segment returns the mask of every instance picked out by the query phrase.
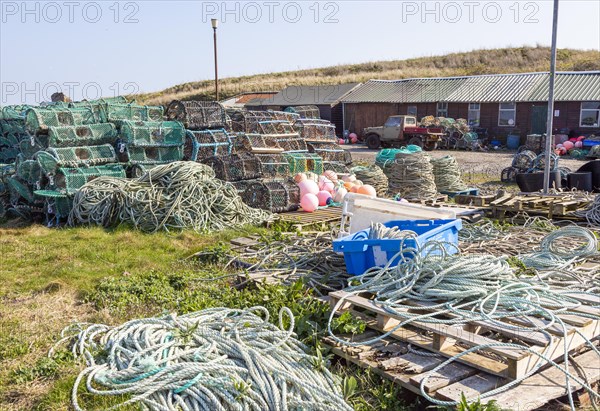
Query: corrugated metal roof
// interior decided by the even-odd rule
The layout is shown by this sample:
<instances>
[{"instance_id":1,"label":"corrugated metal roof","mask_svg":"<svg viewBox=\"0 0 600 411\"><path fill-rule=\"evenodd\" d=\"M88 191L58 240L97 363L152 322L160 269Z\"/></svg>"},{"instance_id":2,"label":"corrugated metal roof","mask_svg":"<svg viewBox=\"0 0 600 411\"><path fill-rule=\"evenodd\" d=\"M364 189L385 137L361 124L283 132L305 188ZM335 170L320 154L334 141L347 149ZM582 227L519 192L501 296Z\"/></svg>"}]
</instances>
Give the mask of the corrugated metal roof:
<instances>
[{"instance_id":1,"label":"corrugated metal roof","mask_svg":"<svg viewBox=\"0 0 600 411\"><path fill-rule=\"evenodd\" d=\"M263 105L284 106L315 105L334 105L338 103L342 97L343 97L361 83L345 83L347 84L311 86L290 86L273 96L263 100Z\"/></svg>"},{"instance_id":2,"label":"corrugated metal roof","mask_svg":"<svg viewBox=\"0 0 600 411\"><path fill-rule=\"evenodd\" d=\"M508 102L543 101L548 99L548 73L525 73L521 74L509 74L438 78L410 79L391 81L371 80L357 88L340 100L345 103L378 102L401 103L454 102L462 103L477 102L483 103L490 102ZM600 101L600 71L596 72L581 72L557 73L555 101Z\"/></svg>"}]
</instances>

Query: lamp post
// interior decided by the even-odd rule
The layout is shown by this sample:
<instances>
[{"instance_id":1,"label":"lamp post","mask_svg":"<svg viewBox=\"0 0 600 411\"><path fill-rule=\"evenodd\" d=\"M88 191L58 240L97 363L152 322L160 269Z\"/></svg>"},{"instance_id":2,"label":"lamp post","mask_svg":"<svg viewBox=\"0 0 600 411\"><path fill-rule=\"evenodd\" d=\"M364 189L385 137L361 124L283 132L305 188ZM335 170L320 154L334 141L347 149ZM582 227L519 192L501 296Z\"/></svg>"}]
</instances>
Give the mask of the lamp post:
<instances>
[{"instance_id":1,"label":"lamp post","mask_svg":"<svg viewBox=\"0 0 600 411\"><path fill-rule=\"evenodd\" d=\"M550 184L550 161L553 139L553 130L554 102L556 63L557 35L559 0L554 0L552 37L551 60L549 82L549 94L548 111L546 135L545 159L543 193L548 195Z\"/></svg>"},{"instance_id":2,"label":"lamp post","mask_svg":"<svg viewBox=\"0 0 600 411\"><path fill-rule=\"evenodd\" d=\"M217 32L218 20L216 19L211 19L211 24L213 29L214 49L214 55L215 77L215 101L219 101L218 75L217 51Z\"/></svg>"}]
</instances>

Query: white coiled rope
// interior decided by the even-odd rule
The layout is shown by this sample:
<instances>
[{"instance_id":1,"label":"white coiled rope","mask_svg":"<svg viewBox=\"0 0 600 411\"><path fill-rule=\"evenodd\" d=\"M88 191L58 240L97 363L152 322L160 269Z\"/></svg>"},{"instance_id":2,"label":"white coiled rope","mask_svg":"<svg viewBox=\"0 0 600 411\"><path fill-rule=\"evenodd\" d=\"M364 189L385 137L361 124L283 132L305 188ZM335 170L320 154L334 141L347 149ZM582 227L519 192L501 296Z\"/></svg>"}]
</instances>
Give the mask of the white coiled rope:
<instances>
[{"instance_id":1,"label":"white coiled rope","mask_svg":"<svg viewBox=\"0 0 600 411\"><path fill-rule=\"evenodd\" d=\"M254 307L246 310L215 308L180 316L173 315L133 320L115 328L100 324L78 324L63 330L63 339L56 345L72 341L72 352L77 357L84 356L87 366L78 376L73 387L72 402L75 410L80 411L79 392L83 379L89 394L105 396L129 395L130 399L108 409L116 409L128 404L138 403L145 409L162 411L297 410L350 411L351 407L344 401L338 380L314 357L306 354L306 347L293 337L294 317L287 307L279 312L279 327L268 322L268 311L263 307ZM284 317L288 318L290 325L285 330Z\"/></svg>"}]
</instances>

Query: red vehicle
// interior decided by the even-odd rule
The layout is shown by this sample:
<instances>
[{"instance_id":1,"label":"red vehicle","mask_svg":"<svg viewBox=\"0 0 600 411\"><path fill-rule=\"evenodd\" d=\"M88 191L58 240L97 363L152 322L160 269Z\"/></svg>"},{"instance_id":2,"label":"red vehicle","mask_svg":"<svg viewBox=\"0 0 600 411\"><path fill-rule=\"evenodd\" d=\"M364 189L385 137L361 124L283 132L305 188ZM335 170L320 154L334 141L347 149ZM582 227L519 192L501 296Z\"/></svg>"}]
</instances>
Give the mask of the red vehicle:
<instances>
[{"instance_id":1,"label":"red vehicle","mask_svg":"<svg viewBox=\"0 0 600 411\"><path fill-rule=\"evenodd\" d=\"M442 128L429 128L419 126L415 117L406 115L397 115L395 116L390 116L382 127L370 127L364 129L363 134L365 142L368 148L375 149L414 144L428 151L433 150L437 147L438 142L445 133Z\"/></svg>"}]
</instances>

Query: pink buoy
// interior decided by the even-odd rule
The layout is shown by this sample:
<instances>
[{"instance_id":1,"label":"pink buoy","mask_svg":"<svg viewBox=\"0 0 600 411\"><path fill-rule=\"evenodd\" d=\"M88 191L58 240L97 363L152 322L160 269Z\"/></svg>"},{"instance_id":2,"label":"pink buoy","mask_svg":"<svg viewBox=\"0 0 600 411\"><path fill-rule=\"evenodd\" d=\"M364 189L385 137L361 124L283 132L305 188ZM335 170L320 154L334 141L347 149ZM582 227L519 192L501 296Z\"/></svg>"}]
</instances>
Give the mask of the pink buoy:
<instances>
[{"instance_id":1,"label":"pink buoy","mask_svg":"<svg viewBox=\"0 0 600 411\"><path fill-rule=\"evenodd\" d=\"M294 180L296 183L300 183L302 181L306 180L307 178L306 174L302 173L299 173L294 176Z\"/></svg>"},{"instance_id":2,"label":"pink buoy","mask_svg":"<svg viewBox=\"0 0 600 411\"><path fill-rule=\"evenodd\" d=\"M332 170L326 170L323 175L333 182L336 183L338 180L338 176L336 172Z\"/></svg>"},{"instance_id":3,"label":"pink buoy","mask_svg":"<svg viewBox=\"0 0 600 411\"><path fill-rule=\"evenodd\" d=\"M563 144L563 146L567 151L570 150L574 147L574 143L571 141L565 141Z\"/></svg>"},{"instance_id":4,"label":"pink buoy","mask_svg":"<svg viewBox=\"0 0 600 411\"><path fill-rule=\"evenodd\" d=\"M355 137L351 139L351 143L353 144L357 144L358 143L358 139L359 138Z\"/></svg>"},{"instance_id":5,"label":"pink buoy","mask_svg":"<svg viewBox=\"0 0 600 411\"><path fill-rule=\"evenodd\" d=\"M582 141L578 141L575 143L575 147L577 148L581 148L583 147L583 143Z\"/></svg>"},{"instance_id":6,"label":"pink buoy","mask_svg":"<svg viewBox=\"0 0 600 411\"><path fill-rule=\"evenodd\" d=\"M357 139L358 139L358 137L356 133L350 133L348 137L352 140Z\"/></svg>"},{"instance_id":7,"label":"pink buoy","mask_svg":"<svg viewBox=\"0 0 600 411\"><path fill-rule=\"evenodd\" d=\"M318 209L319 204L319 200L316 194L308 193L302 196L300 204L304 212L313 212Z\"/></svg>"},{"instance_id":8,"label":"pink buoy","mask_svg":"<svg viewBox=\"0 0 600 411\"><path fill-rule=\"evenodd\" d=\"M335 184L325 176L320 176L319 179L318 185L320 190L323 191L333 192L334 188L335 188Z\"/></svg>"},{"instance_id":9,"label":"pink buoy","mask_svg":"<svg viewBox=\"0 0 600 411\"><path fill-rule=\"evenodd\" d=\"M330 192L326 191L320 191L317 195L318 200L318 204L319 206L323 206L327 205L328 201L328 200L332 199L332 196Z\"/></svg>"},{"instance_id":10,"label":"pink buoy","mask_svg":"<svg viewBox=\"0 0 600 411\"><path fill-rule=\"evenodd\" d=\"M345 144L345 140L344 139L340 139L339 138L338 143L341 145Z\"/></svg>"},{"instance_id":11,"label":"pink buoy","mask_svg":"<svg viewBox=\"0 0 600 411\"><path fill-rule=\"evenodd\" d=\"M311 194L315 195L319 192L319 188L316 182L315 182L311 180L303 180L305 181L301 181L298 185L300 189L301 198L302 197L307 194Z\"/></svg>"}]
</instances>

